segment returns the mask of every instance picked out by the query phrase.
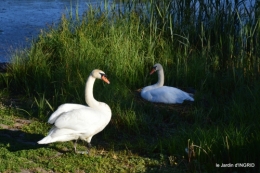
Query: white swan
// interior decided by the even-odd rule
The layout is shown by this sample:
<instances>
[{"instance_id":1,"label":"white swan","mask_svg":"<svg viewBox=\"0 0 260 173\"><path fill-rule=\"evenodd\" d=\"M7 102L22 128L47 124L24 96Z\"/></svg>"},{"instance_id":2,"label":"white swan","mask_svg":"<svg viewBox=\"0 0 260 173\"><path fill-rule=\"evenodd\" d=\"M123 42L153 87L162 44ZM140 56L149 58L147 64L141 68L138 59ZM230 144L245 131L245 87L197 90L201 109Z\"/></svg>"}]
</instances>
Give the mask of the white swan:
<instances>
[{"instance_id":1,"label":"white swan","mask_svg":"<svg viewBox=\"0 0 260 173\"><path fill-rule=\"evenodd\" d=\"M107 83L110 83L106 76L104 72L96 69L92 71L86 83L85 92L85 99L88 106L77 104L71 104L67 103L60 106L58 108L50 117L48 121L50 124L54 124L50 130L47 136L42 139L43 140L38 141L38 144L46 144L56 142L63 142L72 140L76 140L74 146L75 152L77 152L76 147L76 141L79 139L86 141L88 143L88 147L92 147L90 143L93 136L103 130L111 120L111 110L109 106L105 103L96 101L93 95L93 86L96 78L101 79Z\"/></svg>"},{"instance_id":2,"label":"white swan","mask_svg":"<svg viewBox=\"0 0 260 173\"><path fill-rule=\"evenodd\" d=\"M177 88L167 86L163 86L164 82L164 73L163 68L161 64L158 63L154 65L150 73L151 74L153 74L156 70L158 74L158 81L156 84L145 87L141 90L141 96L146 100L151 102L162 103L170 104L183 103L184 100L194 101L194 99L187 93Z\"/></svg>"}]
</instances>

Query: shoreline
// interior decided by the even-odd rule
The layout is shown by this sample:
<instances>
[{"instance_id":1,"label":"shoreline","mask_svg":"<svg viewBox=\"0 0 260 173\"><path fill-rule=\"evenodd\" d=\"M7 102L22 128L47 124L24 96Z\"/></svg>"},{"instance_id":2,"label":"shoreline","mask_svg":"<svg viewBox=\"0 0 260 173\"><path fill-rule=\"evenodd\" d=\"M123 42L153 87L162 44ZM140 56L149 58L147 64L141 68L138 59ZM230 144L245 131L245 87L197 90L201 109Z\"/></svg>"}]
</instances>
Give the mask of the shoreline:
<instances>
[{"instance_id":1,"label":"shoreline","mask_svg":"<svg viewBox=\"0 0 260 173\"><path fill-rule=\"evenodd\" d=\"M7 71L8 65L12 64L8 62L0 62L0 73L6 73Z\"/></svg>"}]
</instances>

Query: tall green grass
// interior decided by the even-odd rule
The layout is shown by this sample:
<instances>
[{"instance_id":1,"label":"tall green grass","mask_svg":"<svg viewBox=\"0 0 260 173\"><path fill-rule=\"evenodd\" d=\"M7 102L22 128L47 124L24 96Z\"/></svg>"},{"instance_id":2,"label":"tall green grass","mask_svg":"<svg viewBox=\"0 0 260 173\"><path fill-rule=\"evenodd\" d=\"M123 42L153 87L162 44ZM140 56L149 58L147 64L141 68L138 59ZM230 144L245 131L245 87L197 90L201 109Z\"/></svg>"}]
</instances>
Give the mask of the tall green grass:
<instances>
[{"instance_id":1,"label":"tall green grass","mask_svg":"<svg viewBox=\"0 0 260 173\"><path fill-rule=\"evenodd\" d=\"M112 85L105 85L99 81L95 82L94 95L97 100L103 101L109 104L113 114L111 122L107 128L101 133L104 140L111 144L112 149L122 149L126 148L136 153L148 155L153 158L160 152L170 157L171 166L181 170L188 170L192 172L214 170L216 163L254 163L259 166L259 149L256 145L260 142L259 129L260 98L259 63L259 17L259 3L249 9L244 6L247 1L234 1L235 7L231 6L227 1L158 1L152 0L148 2L131 1L118 7L114 4L110 6L105 6L103 10L90 7L82 17L62 16L60 23L43 31L33 43L31 48L14 55L7 77L4 81L10 92L23 95L34 100L32 106L37 109L27 108L33 117L46 121L53 109L66 102L72 102L84 104L84 85L89 74L93 69L98 68L106 72ZM136 97L135 90L156 81L158 76L148 76L149 70L155 62L161 63L165 70L166 85L181 87L192 87L196 89L195 98L195 103L182 106L175 110L145 102ZM190 149L191 146L196 156L192 157L185 152L185 148ZM246 168L250 171L257 172L259 168ZM228 167L223 169L218 171L228 171Z\"/></svg>"}]
</instances>

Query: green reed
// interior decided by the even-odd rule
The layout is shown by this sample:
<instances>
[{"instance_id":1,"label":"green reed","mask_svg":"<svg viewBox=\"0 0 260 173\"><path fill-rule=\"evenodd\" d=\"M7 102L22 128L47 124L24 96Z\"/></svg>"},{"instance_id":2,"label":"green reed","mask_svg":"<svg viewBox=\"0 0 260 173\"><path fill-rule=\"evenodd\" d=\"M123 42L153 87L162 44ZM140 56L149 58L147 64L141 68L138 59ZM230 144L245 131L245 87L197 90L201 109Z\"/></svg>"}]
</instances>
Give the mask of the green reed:
<instances>
[{"instance_id":1,"label":"green reed","mask_svg":"<svg viewBox=\"0 0 260 173\"><path fill-rule=\"evenodd\" d=\"M234 68L238 68L243 69L244 73L251 74L257 72L259 73L258 45L259 35L259 21L258 17L259 5L257 1L252 5L253 1L248 0L240 1L234 1L233 5L228 1L166 1L155 1L150 1L151 5L151 20L153 28L159 28L161 33L169 38L171 42L188 54L192 51L197 50L206 55L207 67L211 67L216 71L220 70L221 71ZM251 6L245 6L249 4Z\"/></svg>"}]
</instances>

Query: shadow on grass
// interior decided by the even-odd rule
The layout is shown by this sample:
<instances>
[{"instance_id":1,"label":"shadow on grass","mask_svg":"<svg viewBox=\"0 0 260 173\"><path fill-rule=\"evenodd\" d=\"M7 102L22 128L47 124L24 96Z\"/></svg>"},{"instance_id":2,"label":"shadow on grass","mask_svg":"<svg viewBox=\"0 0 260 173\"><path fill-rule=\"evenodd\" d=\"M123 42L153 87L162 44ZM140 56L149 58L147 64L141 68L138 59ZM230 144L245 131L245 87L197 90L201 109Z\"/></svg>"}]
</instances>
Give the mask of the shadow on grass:
<instances>
[{"instance_id":1,"label":"shadow on grass","mask_svg":"<svg viewBox=\"0 0 260 173\"><path fill-rule=\"evenodd\" d=\"M55 146L57 145L51 146L49 144L45 144L41 145L37 143L40 140L45 137L46 136L44 136L40 134L33 134L24 132L18 129L0 129L0 138L1 138L0 142L0 146L7 148L10 152L13 152L22 150L26 150L42 148L51 148L55 150L60 153L69 153L74 152L73 144L72 146L71 144L71 148L67 149L62 149L58 147Z\"/></svg>"},{"instance_id":2,"label":"shadow on grass","mask_svg":"<svg viewBox=\"0 0 260 173\"><path fill-rule=\"evenodd\" d=\"M45 146L42 145L38 145L37 142L39 139L43 138L43 135L37 134L33 134L27 133L17 129L0 129L0 135L1 139L0 141L0 145L5 147L10 151L17 151L22 150L35 149L40 148Z\"/></svg>"}]
</instances>

